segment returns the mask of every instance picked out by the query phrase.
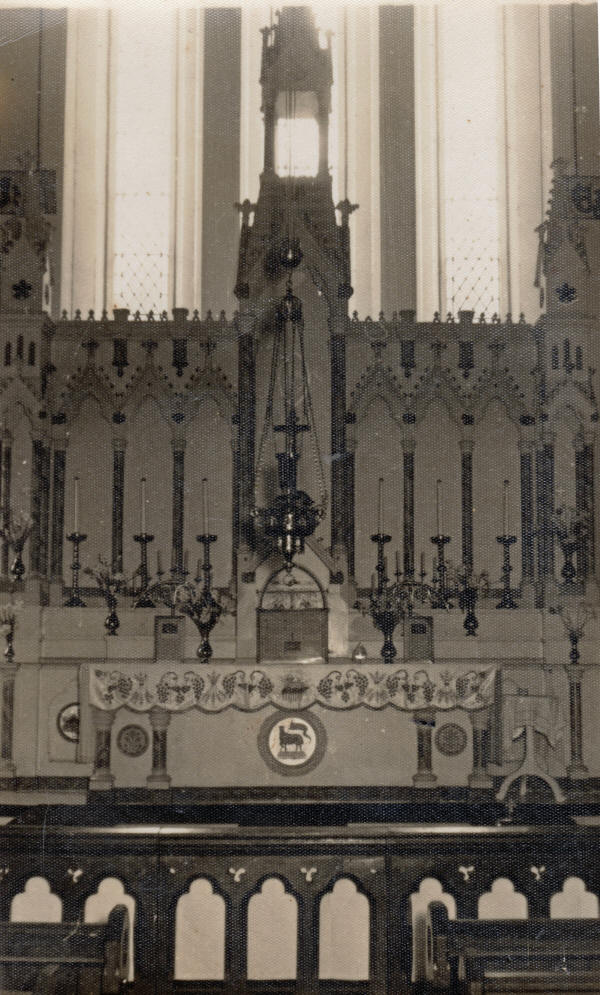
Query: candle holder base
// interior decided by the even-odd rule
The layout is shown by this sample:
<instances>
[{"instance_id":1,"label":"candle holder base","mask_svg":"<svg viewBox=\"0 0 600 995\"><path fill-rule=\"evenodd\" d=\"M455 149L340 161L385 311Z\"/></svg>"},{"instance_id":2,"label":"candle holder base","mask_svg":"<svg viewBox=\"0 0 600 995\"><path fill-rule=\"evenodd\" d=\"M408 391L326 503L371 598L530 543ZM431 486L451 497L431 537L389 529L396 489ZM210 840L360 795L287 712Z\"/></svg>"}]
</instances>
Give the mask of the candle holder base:
<instances>
[{"instance_id":1,"label":"candle holder base","mask_svg":"<svg viewBox=\"0 0 600 995\"><path fill-rule=\"evenodd\" d=\"M134 536L134 541L140 544L140 565L138 569L138 573L140 578L140 593L134 603L134 608L154 608L155 604L149 594L149 582L148 563L147 548L148 544L154 540L154 536L143 531L142 533Z\"/></svg>"},{"instance_id":2,"label":"candle holder base","mask_svg":"<svg viewBox=\"0 0 600 995\"><path fill-rule=\"evenodd\" d=\"M503 558L502 575L503 589L500 602L496 606L497 609L516 609L519 607L514 597L510 582L510 576L512 571L512 567L510 561L510 547L517 542L516 536L508 535L497 536L497 542L503 546Z\"/></svg>"},{"instance_id":3,"label":"candle holder base","mask_svg":"<svg viewBox=\"0 0 600 995\"><path fill-rule=\"evenodd\" d=\"M75 531L66 537L68 541L72 543L73 547L73 560L71 566L72 577L71 594L70 598L65 603L65 607L86 607L86 602L80 597L79 580L79 574L81 567L79 552L80 546L87 539L87 535Z\"/></svg>"}]
</instances>

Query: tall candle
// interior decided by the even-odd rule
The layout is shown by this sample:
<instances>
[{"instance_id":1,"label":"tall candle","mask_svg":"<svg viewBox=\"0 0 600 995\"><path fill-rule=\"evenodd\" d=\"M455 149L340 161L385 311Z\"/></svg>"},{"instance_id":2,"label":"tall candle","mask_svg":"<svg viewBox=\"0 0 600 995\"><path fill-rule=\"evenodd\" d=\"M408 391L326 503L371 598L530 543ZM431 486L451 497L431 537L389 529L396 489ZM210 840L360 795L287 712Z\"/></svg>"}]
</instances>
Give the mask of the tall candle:
<instances>
[{"instance_id":1,"label":"tall candle","mask_svg":"<svg viewBox=\"0 0 600 995\"><path fill-rule=\"evenodd\" d=\"M142 477L140 481L140 530L142 535L146 534L146 478Z\"/></svg>"},{"instance_id":2,"label":"tall candle","mask_svg":"<svg viewBox=\"0 0 600 995\"><path fill-rule=\"evenodd\" d=\"M379 480L378 495L378 532L380 535L383 534L384 521L383 520L383 494L384 478L380 476Z\"/></svg>"},{"instance_id":3,"label":"tall candle","mask_svg":"<svg viewBox=\"0 0 600 995\"><path fill-rule=\"evenodd\" d=\"M399 575L401 571L400 570L400 563L399 552L400 551L396 550L395 554L396 574Z\"/></svg>"},{"instance_id":4,"label":"tall candle","mask_svg":"<svg viewBox=\"0 0 600 995\"><path fill-rule=\"evenodd\" d=\"M162 561L161 552L157 550L157 572L158 574L162 574L163 570L162 569Z\"/></svg>"},{"instance_id":5,"label":"tall candle","mask_svg":"<svg viewBox=\"0 0 600 995\"><path fill-rule=\"evenodd\" d=\"M508 536L509 532L509 480L504 480L503 495L503 532L504 536Z\"/></svg>"},{"instance_id":6,"label":"tall candle","mask_svg":"<svg viewBox=\"0 0 600 995\"><path fill-rule=\"evenodd\" d=\"M421 552L420 557L420 575L423 577L425 574L425 557L423 552Z\"/></svg>"},{"instance_id":7,"label":"tall candle","mask_svg":"<svg viewBox=\"0 0 600 995\"><path fill-rule=\"evenodd\" d=\"M442 498L441 494L442 482L439 478L436 483L436 517L437 535L442 536Z\"/></svg>"},{"instance_id":8,"label":"tall candle","mask_svg":"<svg viewBox=\"0 0 600 995\"><path fill-rule=\"evenodd\" d=\"M202 530L202 535L209 535L208 510L207 481L207 477L202 479L201 494L201 508Z\"/></svg>"},{"instance_id":9,"label":"tall candle","mask_svg":"<svg viewBox=\"0 0 600 995\"><path fill-rule=\"evenodd\" d=\"M77 533L79 532L79 477L75 475L74 480L74 532Z\"/></svg>"}]
</instances>

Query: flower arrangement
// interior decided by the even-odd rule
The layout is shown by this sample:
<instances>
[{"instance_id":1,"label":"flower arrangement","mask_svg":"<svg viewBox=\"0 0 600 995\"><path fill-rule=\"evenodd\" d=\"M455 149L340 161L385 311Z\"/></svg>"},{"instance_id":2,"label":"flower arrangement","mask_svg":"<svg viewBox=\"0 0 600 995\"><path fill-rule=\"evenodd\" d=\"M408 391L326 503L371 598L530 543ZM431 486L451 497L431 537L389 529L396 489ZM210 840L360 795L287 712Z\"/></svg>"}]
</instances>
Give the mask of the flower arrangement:
<instances>
[{"instance_id":1,"label":"flower arrangement","mask_svg":"<svg viewBox=\"0 0 600 995\"><path fill-rule=\"evenodd\" d=\"M202 643L198 648L197 655L206 662L212 654L209 638L211 632L223 613L234 613L234 602L228 593L209 587L205 582L197 583L190 581L185 581L174 588L171 595L171 603L174 610L178 610L192 621L195 625L202 638Z\"/></svg>"},{"instance_id":2,"label":"flower arrangement","mask_svg":"<svg viewBox=\"0 0 600 995\"><path fill-rule=\"evenodd\" d=\"M112 567L103 557L99 555L96 567L86 567L83 572L92 577L98 586L106 602L109 612L104 624L109 636L115 636L120 623L116 610L117 604L117 595L122 589L127 588L129 582L125 575L122 571L115 571Z\"/></svg>"},{"instance_id":3,"label":"flower arrangement","mask_svg":"<svg viewBox=\"0 0 600 995\"><path fill-rule=\"evenodd\" d=\"M33 520L27 513L19 511L15 513L10 510L7 521L0 530L0 539L6 542L9 548L14 551L15 556L10 568L10 572L14 581L21 581L25 573L25 566L22 559L22 555L25 544L33 529Z\"/></svg>"},{"instance_id":4,"label":"flower arrangement","mask_svg":"<svg viewBox=\"0 0 600 995\"><path fill-rule=\"evenodd\" d=\"M553 529L561 545L572 542L577 543L589 534L590 527L589 514L587 510L579 509L570 506L562 505L555 510L552 520Z\"/></svg>"}]
</instances>

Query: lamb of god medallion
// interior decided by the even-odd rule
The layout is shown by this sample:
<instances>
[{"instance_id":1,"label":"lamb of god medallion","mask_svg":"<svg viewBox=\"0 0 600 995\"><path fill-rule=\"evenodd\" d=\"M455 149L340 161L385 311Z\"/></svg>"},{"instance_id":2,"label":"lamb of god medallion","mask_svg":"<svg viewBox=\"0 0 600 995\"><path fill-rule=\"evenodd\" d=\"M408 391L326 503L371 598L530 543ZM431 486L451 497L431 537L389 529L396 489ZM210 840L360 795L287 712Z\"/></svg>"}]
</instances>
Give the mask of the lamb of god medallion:
<instances>
[{"instance_id":1,"label":"lamb of god medallion","mask_svg":"<svg viewBox=\"0 0 600 995\"><path fill-rule=\"evenodd\" d=\"M313 714L302 711L290 713L278 712L266 719L259 733L258 743L260 752L266 763L280 774L303 774L315 768L324 755L326 743L326 734L322 723Z\"/></svg>"}]
</instances>

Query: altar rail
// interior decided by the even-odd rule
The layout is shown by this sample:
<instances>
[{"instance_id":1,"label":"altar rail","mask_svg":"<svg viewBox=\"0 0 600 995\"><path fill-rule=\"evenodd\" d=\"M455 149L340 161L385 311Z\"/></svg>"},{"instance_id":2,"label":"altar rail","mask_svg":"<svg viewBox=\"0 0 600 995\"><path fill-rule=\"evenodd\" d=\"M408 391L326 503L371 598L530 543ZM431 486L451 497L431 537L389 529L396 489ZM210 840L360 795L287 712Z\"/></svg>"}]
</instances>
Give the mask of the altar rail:
<instances>
[{"instance_id":1,"label":"altar rail","mask_svg":"<svg viewBox=\"0 0 600 995\"><path fill-rule=\"evenodd\" d=\"M340 828L241 828L234 826L121 826L106 828L12 825L0 831L0 921L43 917L66 922L101 921L113 904L125 904L134 912L133 993L160 995L173 991L198 992L357 993L375 995L410 993L413 974L420 976L417 912L425 913L429 900L446 900L458 918L495 917L506 917L506 904L514 902L517 916L537 918L599 915L600 866L597 860L598 829L573 825L477 827L362 824ZM275 949L283 952L273 978L263 976ZM211 940L222 927L223 951ZM263 918L256 914L263 897ZM282 938L287 929L287 953Z\"/></svg>"}]
</instances>

